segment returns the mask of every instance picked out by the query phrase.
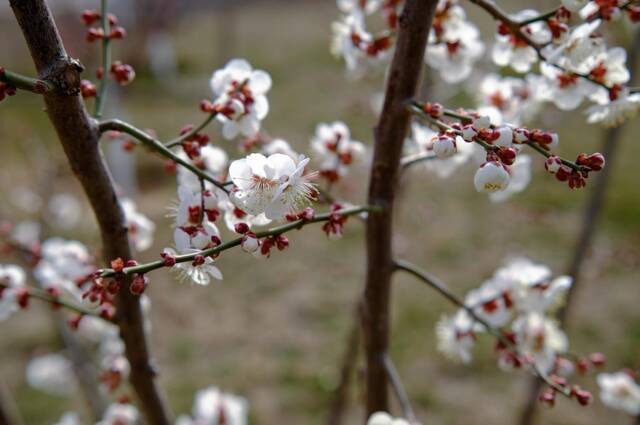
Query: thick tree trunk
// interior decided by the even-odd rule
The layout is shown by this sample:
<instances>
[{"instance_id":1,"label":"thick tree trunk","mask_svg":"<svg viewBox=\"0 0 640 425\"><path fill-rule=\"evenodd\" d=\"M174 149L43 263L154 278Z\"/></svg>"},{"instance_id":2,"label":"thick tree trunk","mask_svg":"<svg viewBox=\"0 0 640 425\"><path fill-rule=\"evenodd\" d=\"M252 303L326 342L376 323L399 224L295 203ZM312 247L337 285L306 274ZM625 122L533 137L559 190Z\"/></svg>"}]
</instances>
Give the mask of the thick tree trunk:
<instances>
[{"instance_id":1,"label":"thick tree trunk","mask_svg":"<svg viewBox=\"0 0 640 425\"><path fill-rule=\"evenodd\" d=\"M366 377L367 393L366 408L367 414L388 409L388 391L387 378L383 359L388 349L390 318L390 287L393 270L392 234L393 207L403 143L409 129L410 115L405 102L415 97L420 79L427 40L437 0L407 0L400 17L397 43L387 82L384 106L375 133L375 144L373 161L370 176L368 204L384 208L382 212L370 213L366 225L367 248L367 269L363 311L363 328L367 365Z\"/></svg>"},{"instance_id":2,"label":"thick tree trunk","mask_svg":"<svg viewBox=\"0 0 640 425\"><path fill-rule=\"evenodd\" d=\"M88 114L78 93L82 67L78 62L68 57L48 7L43 0L9 0L29 48L40 78L53 84L57 89L44 95L48 115L55 128L72 170L82 185L92 207L99 226L103 245L103 257L106 262L116 258L131 259L131 254L124 217L109 173L99 148L100 135L97 124ZM154 380L155 372L150 363L139 298L130 293L126 284L117 296L117 321L126 349L125 353L131 366L130 381L138 397L142 409L149 423L156 425L168 425L172 422L161 393Z\"/></svg>"}]
</instances>

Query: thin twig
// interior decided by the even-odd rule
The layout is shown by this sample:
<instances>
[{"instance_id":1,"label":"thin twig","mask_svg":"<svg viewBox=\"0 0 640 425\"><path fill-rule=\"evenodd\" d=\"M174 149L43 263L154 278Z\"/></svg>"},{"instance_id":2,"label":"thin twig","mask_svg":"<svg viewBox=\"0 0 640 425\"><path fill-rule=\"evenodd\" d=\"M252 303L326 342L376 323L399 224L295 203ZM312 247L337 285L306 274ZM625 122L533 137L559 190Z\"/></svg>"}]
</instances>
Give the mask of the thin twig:
<instances>
[{"instance_id":1,"label":"thin twig","mask_svg":"<svg viewBox=\"0 0 640 425\"><path fill-rule=\"evenodd\" d=\"M28 295L28 297L49 303L53 307L64 307L64 308L79 314L97 317L106 320L100 316L99 312L96 311L61 297L53 295L46 291L39 288L31 287L24 287L24 289ZM0 281L0 288L6 289L7 288L12 288L11 284L5 283Z\"/></svg>"},{"instance_id":2,"label":"thin twig","mask_svg":"<svg viewBox=\"0 0 640 425\"><path fill-rule=\"evenodd\" d=\"M411 111L425 121L441 130L446 130L462 137L462 132L452 127L444 121L434 118L424 112L422 105L418 102L413 101L408 106ZM445 109L445 115L459 120L464 123L472 122L472 117L460 113ZM553 155L549 151L541 147L536 143L532 141L529 141L525 144L528 146L539 154L547 158ZM579 165L572 161L561 158L561 163L576 171L589 171L589 169ZM480 145L487 151L493 151L497 149L497 147L489 144L477 138L472 141Z\"/></svg>"},{"instance_id":3,"label":"thin twig","mask_svg":"<svg viewBox=\"0 0 640 425\"><path fill-rule=\"evenodd\" d=\"M444 283L434 276L412 264L403 260L396 260L394 263L397 270L402 270L412 275L436 291L453 304L467 312L475 321L479 323L504 346L509 348L515 353L519 353L518 348L514 343L504 336L502 332L492 326L485 320L477 315L473 309L465 304L463 300L453 293ZM534 364L532 364L532 370L535 375L556 391L569 398L571 398L570 390L560 386L554 382Z\"/></svg>"},{"instance_id":4,"label":"thin twig","mask_svg":"<svg viewBox=\"0 0 640 425\"><path fill-rule=\"evenodd\" d=\"M38 94L44 94L54 90L54 85L53 85L46 81L41 79L29 77L10 71L0 67L0 82L7 83L19 89L29 91Z\"/></svg>"},{"instance_id":5,"label":"thin twig","mask_svg":"<svg viewBox=\"0 0 640 425\"><path fill-rule=\"evenodd\" d=\"M287 232L300 229L305 226L311 224L330 220L332 215L349 216L379 210L373 207L359 206L317 215L311 219L307 220L298 220L264 231L255 233L257 238L261 238L280 235ZM176 263L191 262L198 256L208 257L219 253L240 245L243 238L240 237L223 243L214 247L202 250L189 254L179 255L175 257ZM160 268L165 267L164 259L152 262L129 267L125 267L122 271L123 275L143 274ZM116 272L110 268L101 269L101 277L112 277L116 275Z\"/></svg>"},{"instance_id":6,"label":"thin twig","mask_svg":"<svg viewBox=\"0 0 640 425\"><path fill-rule=\"evenodd\" d=\"M100 122L99 129L101 133L111 130L123 132L128 134L134 137L148 147L166 158L175 162L190 171L198 177L211 183L228 194L230 190L226 188L224 183L222 183L203 170L177 155L161 142L142 130L139 129L130 124L117 119Z\"/></svg>"},{"instance_id":7,"label":"thin twig","mask_svg":"<svg viewBox=\"0 0 640 425\"><path fill-rule=\"evenodd\" d=\"M108 13L108 7L107 0L101 0L101 24L103 32L102 44L102 75L100 79L98 91L96 96L95 109L95 117L99 120L102 116L106 99L108 83L109 79L110 63L110 27Z\"/></svg>"},{"instance_id":8,"label":"thin twig","mask_svg":"<svg viewBox=\"0 0 640 425\"><path fill-rule=\"evenodd\" d=\"M189 131L175 139L172 140L164 144L167 148L175 147L181 145L184 141L189 139L205 128L217 115L217 112L213 112L207 116L207 117L199 126L195 127Z\"/></svg>"},{"instance_id":9,"label":"thin twig","mask_svg":"<svg viewBox=\"0 0 640 425\"><path fill-rule=\"evenodd\" d=\"M413 410L406 392L404 388L399 374L389 354L385 353L383 357L383 361L386 371L395 394L401 406L404 418L408 420L412 424L418 421Z\"/></svg>"}]
</instances>

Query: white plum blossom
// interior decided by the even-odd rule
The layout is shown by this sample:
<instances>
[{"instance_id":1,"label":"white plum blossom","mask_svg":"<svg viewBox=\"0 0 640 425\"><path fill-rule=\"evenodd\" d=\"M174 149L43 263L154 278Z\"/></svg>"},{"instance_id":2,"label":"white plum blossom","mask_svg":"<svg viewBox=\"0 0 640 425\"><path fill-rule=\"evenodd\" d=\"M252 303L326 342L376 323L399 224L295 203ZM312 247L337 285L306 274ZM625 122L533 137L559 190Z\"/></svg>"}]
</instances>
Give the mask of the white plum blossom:
<instances>
[{"instance_id":1,"label":"white plum blossom","mask_svg":"<svg viewBox=\"0 0 640 425\"><path fill-rule=\"evenodd\" d=\"M429 172L433 172L440 178L447 178L453 174L460 166L465 164L472 158L475 148L473 143L467 143L461 136L455 136L455 145L456 153L446 158L442 158L426 160L421 162L420 166ZM426 152L433 152L434 148L434 140L438 138L438 133L423 125L413 121L411 128L411 137L405 141L405 153L408 159L413 155L420 155Z\"/></svg>"},{"instance_id":2,"label":"white plum blossom","mask_svg":"<svg viewBox=\"0 0 640 425\"><path fill-rule=\"evenodd\" d=\"M152 221L142 214L138 212L135 203L129 199L125 198L120 200L124 212L126 225L128 229L128 236L130 241L137 251L143 251L148 249L152 246L155 229L155 225Z\"/></svg>"},{"instance_id":3,"label":"white plum blossom","mask_svg":"<svg viewBox=\"0 0 640 425\"><path fill-rule=\"evenodd\" d=\"M219 205L224 212L224 220L225 224L230 231L235 231L235 225L241 223L245 223L251 228L265 226L272 222L272 220L266 217L267 216L263 213L256 215L247 214L230 201L222 201Z\"/></svg>"},{"instance_id":4,"label":"white plum blossom","mask_svg":"<svg viewBox=\"0 0 640 425\"><path fill-rule=\"evenodd\" d=\"M469 77L476 62L483 56L485 47L479 37L480 33L475 25L466 20L466 14L461 6L448 2L441 2L436 13L435 23L431 31L425 58L427 64L438 71L441 78L448 83L454 84L462 81Z\"/></svg>"},{"instance_id":5,"label":"white plum blossom","mask_svg":"<svg viewBox=\"0 0 640 425\"><path fill-rule=\"evenodd\" d=\"M196 393L192 411L192 417L185 415L180 416L175 425L217 425L221 423L229 425L246 425L248 422L248 404L245 398L231 394L221 392L218 388L212 386L198 391Z\"/></svg>"},{"instance_id":6,"label":"white plum blossom","mask_svg":"<svg viewBox=\"0 0 640 425\"><path fill-rule=\"evenodd\" d=\"M527 74L524 78L502 77L496 74L488 74L482 79L478 91L474 85L474 90L477 94L478 104L478 113L491 116L491 121L498 125L506 122L516 125L532 120L541 108L543 100L539 94L538 86L541 82L541 77L533 74Z\"/></svg>"},{"instance_id":7,"label":"white plum blossom","mask_svg":"<svg viewBox=\"0 0 640 425\"><path fill-rule=\"evenodd\" d=\"M410 425L410 422L402 418L395 418L386 412L382 411L378 411L373 413L368 419L366 425Z\"/></svg>"},{"instance_id":8,"label":"white plum blossom","mask_svg":"<svg viewBox=\"0 0 640 425\"><path fill-rule=\"evenodd\" d=\"M78 281L82 281L96 269L93 263L93 259L88 250L82 243L77 241L65 240L61 238L50 238L43 242L41 246L41 258L34 270L34 275L42 287L46 289L55 289L64 291L80 300L82 294L78 287Z\"/></svg>"},{"instance_id":9,"label":"white plum blossom","mask_svg":"<svg viewBox=\"0 0 640 425\"><path fill-rule=\"evenodd\" d=\"M49 394L58 395L69 395L75 390L76 386L75 376L71 362L62 354L54 353L44 355L32 358L29 362L26 368L26 378L29 385L34 388Z\"/></svg>"},{"instance_id":10,"label":"white plum blossom","mask_svg":"<svg viewBox=\"0 0 640 425\"><path fill-rule=\"evenodd\" d=\"M640 109L640 93L635 93L629 94L626 90L619 94L617 98L606 103L593 105L586 110L587 118L587 123L599 123L607 127L614 127L619 125L623 122L635 116Z\"/></svg>"},{"instance_id":11,"label":"white plum blossom","mask_svg":"<svg viewBox=\"0 0 640 425\"><path fill-rule=\"evenodd\" d=\"M533 64L537 63L538 57L536 50L519 38L512 34L496 34L496 42L492 51L492 58L495 63L500 66L509 66L519 73L525 73L529 72ZM544 44L550 41L551 35L545 24L541 22L535 22L520 29L533 41L539 44ZM523 21L530 18L538 16L540 13L534 10L526 9L515 14L511 17L516 21Z\"/></svg>"},{"instance_id":12,"label":"white plum blossom","mask_svg":"<svg viewBox=\"0 0 640 425\"><path fill-rule=\"evenodd\" d=\"M200 148L200 155L193 159L189 159L187 155L182 151L178 153L179 157L192 163L219 181L223 181L226 177L228 162L228 157L225 151L220 148L211 145L207 145ZM177 167L177 180L179 185L189 187L193 192L197 192L201 190L200 178L184 167ZM218 190L211 182L205 181L205 188L209 190Z\"/></svg>"},{"instance_id":13,"label":"white plum blossom","mask_svg":"<svg viewBox=\"0 0 640 425\"><path fill-rule=\"evenodd\" d=\"M507 188L501 191L494 192L489 194L490 201L499 202L504 201L513 195L520 192L524 191L531 181L532 171L532 158L528 155L520 153L518 154L514 163L510 167L510 179Z\"/></svg>"},{"instance_id":14,"label":"white plum blossom","mask_svg":"<svg viewBox=\"0 0 640 425\"><path fill-rule=\"evenodd\" d=\"M262 146L262 152L265 156L269 156L276 153L283 154L288 156L294 160L298 159L299 155L291 146L287 141L283 139L278 138L269 141Z\"/></svg>"},{"instance_id":15,"label":"white plum blossom","mask_svg":"<svg viewBox=\"0 0 640 425\"><path fill-rule=\"evenodd\" d=\"M589 1L590 0L561 0L562 6L566 8L568 10L576 13L580 11Z\"/></svg>"},{"instance_id":16,"label":"white plum blossom","mask_svg":"<svg viewBox=\"0 0 640 425\"><path fill-rule=\"evenodd\" d=\"M476 316L482 319L492 327L497 328L502 327L510 321L513 312L512 308L513 302L509 294L511 287L510 282L500 279L494 278L485 282L478 288L470 291L465 298L465 305L473 309Z\"/></svg>"},{"instance_id":17,"label":"white plum blossom","mask_svg":"<svg viewBox=\"0 0 640 425\"><path fill-rule=\"evenodd\" d=\"M288 156L281 154L274 154L268 157L261 154L250 154L246 158L238 160L232 162L229 169L229 176L235 187L231 194L231 199L236 206L248 214L257 215L264 213L268 219L282 219L287 213L294 213L301 210L317 197L317 192L310 181L315 174L304 175L304 170L310 159L301 156L297 163Z\"/></svg>"},{"instance_id":18,"label":"white plum blossom","mask_svg":"<svg viewBox=\"0 0 640 425\"><path fill-rule=\"evenodd\" d=\"M366 148L363 143L351 139L350 131L346 124L340 121L330 123L321 123L317 125L314 137L311 140L311 147L314 154L313 156L318 165L320 175L330 181L335 181L346 176L353 167L364 163L366 156Z\"/></svg>"},{"instance_id":19,"label":"white plum blossom","mask_svg":"<svg viewBox=\"0 0 640 425\"><path fill-rule=\"evenodd\" d=\"M560 66L569 71L581 73L589 73L592 68L596 65L599 56L605 52L605 46L602 37L594 34L602 21L595 20L594 21L582 24L572 29L570 33L561 39L560 45L550 45L542 51L546 61Z\"/></svg>"},{"instance_id":20,"label":"white plum blossom","mask_svg":"<svg viewBox=\"0 0 640 425\"><path fill-rule=\"evenodd\" d=\"M219 233L217 227L212 222L204 221L201 226L187 229L179 227L174 230L174 243L178 254L193 254L198 252L203 249L208 248L213 246L212 237L219 237ZM183 262L177 263L171 268L177 272L180 281L189 280L196 284L205 286L209 284L212 278L219 280L223 279L220 271L214 264L214 259L210 256L202 257L202 264L195 264L191 262ZM164 252L172 256L176 256L176 251L170 248L165 248Z\"/></svg>"},{"instance_id":21,"label":"white plum blossom","mask_svg":"<svg viewBox=\"0 0 640 425\"><path fill-rule=\"evenodd\" d=\"M585 96L589 95L593 89L590 84L575 74L565 72L547 63L541 63L539 67L544 78L543 83L540 88L541 96L545 99L554 103L559 109L566 110L572 110L580 106Z\"/></svg>"},{"instance_id":22,"label":"white plum blossom","mask_svg":"<svg viewBox=\"0 0 640 425\"><path fill-rule=\"evenodd\" d=\"M138 422L140 415L137 408L131 404L125 403L114 403L107 407L102 419L95 425L134 425Z\"/></svg>"},{"instance_id":23,"label":"white plum blossom","mask_svg":"<svg viewBox=\"0 0 640 425\"><path fill-rule=\"evenodd\" d=\"M605 405L613 409L621 410L631 415L636 416L640 415L640 385L634 380L630 374L624 371L613 373L602 373L597 376L597 382L600 389L600 399Z\"/></svg>"},{"instance_id":24,"label":"white plum blossom","mask_svg":"<svg viewBox=\"0 0 640 425\"><path fill-rule=\"evenodd\" d=\"M531 359L539 370L545 373L549 373L553 368L558 354L564 353L568 348L568 341L566 336L555 321L539 313L532 312L527 314L520 315L514 322L512 328L515 334L517 346L520 350L520 354Z\"/></svg>"},{"instance_id":25,"label":"white plum blossom","mask_svg":"<svg viewBox=\"0 0 640 425\"><path fill-rule=\"evenodd\" d=\"M364 11L368 15L372 14L378 11L383 4L383 0L337 0L337 5L341 12L348 14L357 11Z\"/></svg>"},{"instance_id":26,"label":"white plum blossom","mask_svg":"<svg viewBox=\"0 0 640 425\"><path fill-rule=\"evenodd\" d=\"M269 105L266 95L272 84L269 74L261 70L254 70L246 60L240 59L233 59L226 64L225 68L215 71L210 81L211 88L214 95L214 105L222 109L218 116L223 125L223 136L228 139L232 139L241 133L246 136L255 136L259 131L261 122L269 112Z\"/></svg>"},{"instance_id":27,"label":"white plum blossom","mask_svg":"<svg viewBox=\"0 0 640 425\"><path fill-rule=\"evenodd\" d=\"M436 325L437 345L438 350L453 360L457 360L468 364L472 359L471 351L475 343L475 328L474 321L467 311L461 309L453 316L443 316Z\"/></svg>"},{"instance_id":28,"label":"white plum blossom","mask_svg":"<svg viewBox=\"0 0 640 425\"><path fill-rule=\"evenodd\" d=\"M21 290L25 287L26 274L22 268L16 265L0 265L0 295L0 321L5 320L15 312L19 310L18 298Z\"/></svg>"},{"instance_id":29,"label":"white plum blossom","mask_svg":"<svg viewBox=\"0 0 640 425\"><path fill-rule=\"evenodd\" d=\"M481 165L476 172L474 178L474 184L477 191L480 192L492 193L504 190L510 185L510 176L508 171L499 163L495 161L490 161Z\"/></svg>"}]
</instances>

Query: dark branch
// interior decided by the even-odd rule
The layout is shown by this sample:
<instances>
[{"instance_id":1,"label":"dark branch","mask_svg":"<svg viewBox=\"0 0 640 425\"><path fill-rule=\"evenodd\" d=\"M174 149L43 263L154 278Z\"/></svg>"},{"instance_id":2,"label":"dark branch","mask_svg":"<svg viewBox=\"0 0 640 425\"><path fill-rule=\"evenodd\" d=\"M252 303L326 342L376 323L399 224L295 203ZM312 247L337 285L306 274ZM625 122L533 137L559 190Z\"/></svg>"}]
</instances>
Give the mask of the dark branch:
<instances>
[{"instance_id":1,"label":"dark branch","mask_svg":"<svg viewBox=\"0 0 640 425\"><path fill-rule=\"evenodd\" d=\"M56 90L44 95L48 115L55 128L72 170L82 185L97 219L103 244L104 261L116 258L131 259L131 254L123 212L119 203L110 174L107 168L98 144L100 133L96 122L90 118L79 95L80 73L82 66L68 56L45 0L9 0L23 33L40 78L54 84ZM125 353L131 366L130 380L149 423L160 425L170 425L172 421L162 395L154 380L156 373L150 362L150 354L147 344L139 298L131 294L126 283L117 297L117 313L116 318L125 347Z\"/></svg>"},{"instance_id":2,"label":"dark branch","mask_svg":"<svg viewBox=\"0 0 640 425\"><path fill-rule=\"evenodd\" d=\"M402 148L408 131L411 115L405 106L406 101L415 97L422 73L425 50L430 27L438 0L407 0L400 16L397 44L388 76L383 108L375 132L375 144L370 176L368 204L383 208L382 212L370 215L367 221L367 268L362 317L367 366L366 375L367 394L366 409L367 416L375 412L388 410L388 382L383 360L389 344L391 277L393 269L392 256L392 238L393 206L400 167Z\"/></svg>"}]
</instances>

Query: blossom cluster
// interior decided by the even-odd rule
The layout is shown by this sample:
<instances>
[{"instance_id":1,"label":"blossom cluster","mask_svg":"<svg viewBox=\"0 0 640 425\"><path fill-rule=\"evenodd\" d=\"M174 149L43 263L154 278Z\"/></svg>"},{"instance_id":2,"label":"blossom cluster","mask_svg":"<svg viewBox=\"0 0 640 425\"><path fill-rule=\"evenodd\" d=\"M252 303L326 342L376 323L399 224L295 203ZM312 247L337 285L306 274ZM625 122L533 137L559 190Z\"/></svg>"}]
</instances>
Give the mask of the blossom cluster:
<instances>
[{"instance_id":1,"label":"blossom cluster","mask_svg":"<svg viewBox=\"0 0 640 425\"><path fill-rule=\"evenodd\" d=\"M127 33L123 27L119 25L119 19L113 14L107 14L106 19L107 23L106 32L103 23L103 17L99 11L95 10L84 10L81 14L81 21L87 27L86 36L86 41L90 43L101 41L121 40L125 38ZM96 79L103 80L105 72L120 85L124 86L130 84L135 78L135 70L131 65L122 63L121 61L115 61L111 63L102 64L109 69L101 67L96 70ZM85 98L95 97L99 95L98 90L95 84L88 80L82 80L80 87L81 94Z\"/></svg>"}]
</instances>

